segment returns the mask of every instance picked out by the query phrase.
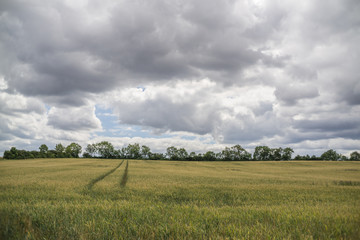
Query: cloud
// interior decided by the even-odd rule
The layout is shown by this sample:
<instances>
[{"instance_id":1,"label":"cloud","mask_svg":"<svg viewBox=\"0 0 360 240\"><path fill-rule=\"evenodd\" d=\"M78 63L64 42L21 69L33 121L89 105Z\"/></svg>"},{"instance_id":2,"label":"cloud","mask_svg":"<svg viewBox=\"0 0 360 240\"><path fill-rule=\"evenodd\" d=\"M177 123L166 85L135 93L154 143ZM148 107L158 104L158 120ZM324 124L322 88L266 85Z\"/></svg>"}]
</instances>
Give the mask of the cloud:
<instances>
[{"instance_id":1,"label":"cloud","mask_svg":"<svg viewBox=\"0 0 360 240\"><path fill-rule=\"evenodd\" d=\"M141 2L118 2L114 5L85 4L81 10L62 2L50 2L46 4L35 0L28 8L16 1L3 1L2 6L2 41L5 47L2 52L10 59L3 64L8 68L2 69L10 89L15 89L24 95L33 96L62 96L75 94L87 98L86 93L97 93L106 91L116 86L144 81L168 81L172 79L197 78L210 77L216 81L234 83L239 81L238 75L245 68L254 64L261 59L272 62L271 56L266 56L259 51L251 48L251 38L242 34L252 23L254 16L250 11L243 11L239 6L233 11L234 3L224 1L219 4L211 4L200 1L185 1L181 4L158 1L153 3ZM82 101L73 101L77 105ZM209 12L217 13L210 16Z\"/></svg>"},{"instance_id":2,"label":"cloud","mask_svg":"<svg viewBox=\"0 0 360 240\"><path fill-rule=\"evenodd\" d=\"M282 102L286 103L284 104L292 105L296 104L299 100L304 99L309 99L314 98L319 96L319 93L317 87L310 83L302 83L288 84L284 83L283 85L278 86L275 92L276 97Z\"/></svg>"},{"instance_id":3,"label":"cloud","mask_svg":"<svg viewBox=\"0 0 360 240\"><path fill-rule=\"evenodd\" d=\"M48 117L48 125L58 129L69 131L73 131L96 130L101 130L101 123L99 119L95 115L95 107L87 106L89 107L73 108L58 108L54 107L49 110Z\"/></svg>"},{"instance_id":4,"label":"cloud","mask_svg":"<svg viewBox=\"0 0 360 240\"><path fill-rule=\"evenodd\" d=\"M276 128L272 125L276 117L271 105L274 98L272 88L258 86L224 89L223 87L208 79L204 79L200 81L180 81L167 85L158 86L154 85L145 86L145 90L136 88L120 89L109 95L104 101L110 103L108 107L113 108L121 124L137 125L152 129L157 133L169 131L182 131L194 133L202 135L207 134L211 134L214 138L220 142L231 142L258 139L270 134L276 134ZM269 131L265 130L267 127Z\"/></svg>"},{"instance_id":5,"label":"cloud","mask_svg":"<svg viewBox=\"0 0 360 240\"><path fill-rule=\"evenodd\" d=\"M330 118L313 119L311 120L307 119L297 120L294 121L293 128L294 128L300 131L300 133L305 133L310 134L315 136L320 135L322 139L331 138L342 138L358 140L360 139L360 123L357 116L347 115L349 116L342 116L341 118L337 116L333 116ZM309 138L309 136L306 137Z\"/></svg>"},{"instance_id":6,"label":"cloud","mask_svg":"<svg viewBox=\"0 0 360 240\"><path fill-rule=\"evenodd\" d=\"M0 5L0 133L3 145L44 141L80 141L84 144L115 129L103 129L104 125L96 115L94 106L101 106L117 116L118 122L108 125L133 126L151 132L155 138L161 138L170 133L184 133L197 135L196 140L201 147L202 136L210 136L216 145L239 143L248 146L259 144L295 146L300 149L310 148L311 143L330 142L341 147L340 139L353 142L358 140L359 127L357 117L360 113L359 57L360 3L355 0L336 1L332 0L322 3L311 1L229 1L223 0L213 3L201 0L157 1L44 1L33 0L29 2L2 0Z\"/></svg>"},{"instance_id":7,"label":"cloud","mask_svg":"<svg viewBox=\"0 0 360 240\"><path fill-rule=\"evenodd\" d=\"M0 91L0 114L13 115L19 114L22 113L32 113L32 112L40 114L44 113L46 111L44 106L42 102L35 98L27 98L21 95L17 94L9 94L5 92Z\"/></svg>"}]
</instances>

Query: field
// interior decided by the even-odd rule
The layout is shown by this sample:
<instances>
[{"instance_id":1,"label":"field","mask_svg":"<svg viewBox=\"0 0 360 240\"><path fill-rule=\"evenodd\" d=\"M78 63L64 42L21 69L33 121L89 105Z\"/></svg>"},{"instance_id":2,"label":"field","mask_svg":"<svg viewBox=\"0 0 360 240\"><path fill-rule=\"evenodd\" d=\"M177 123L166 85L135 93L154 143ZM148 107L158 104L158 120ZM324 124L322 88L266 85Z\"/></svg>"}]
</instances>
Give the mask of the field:
<instances>
[{"instance_id":1,"label":"field","mask_svg":"<svg viewBox=\"0 0 360 240\"><path fill-rule=\"evenodd\" d=\"M360 162L185 162L128 160L74 159L37 159L33 160L0 160L0 239L211 239L360 239Z\"/></svg>"}]
</instances>

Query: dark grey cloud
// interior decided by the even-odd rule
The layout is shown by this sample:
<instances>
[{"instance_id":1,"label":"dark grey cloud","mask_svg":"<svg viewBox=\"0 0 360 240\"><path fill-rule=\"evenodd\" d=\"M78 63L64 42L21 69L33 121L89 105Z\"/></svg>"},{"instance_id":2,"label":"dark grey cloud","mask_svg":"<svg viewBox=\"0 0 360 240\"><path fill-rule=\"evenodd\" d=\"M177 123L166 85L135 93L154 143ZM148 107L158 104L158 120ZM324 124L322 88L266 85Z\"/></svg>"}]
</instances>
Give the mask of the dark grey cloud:
<instances>
[{"instance_id":1,"label":"dark grey cloud","mask_svg":"<svg viewBox=\"0 0 360 240\"><path fill-rule=\"evenodd\" d=\"M273 136L279 134L281 119L276 119L272 103L263 100L253 99L246 99L257 94L263 94L265 98L271 96L272 92L270 89L266 91L256 89L247 91L240 88L236 88L224 91L222 85L206 80L199 82L179 82L176 84L158 88L150 87L143 90L135 89L126 89L117 93L119 100L111 104L121 124L144 126L143 127L152 129L155 133L171 132L176 131L189 132L202 135L208 134L214 137L218 142L227 143L233 143L237 141L251 141Z\"/></svg>"},{"instance_id":2,"label":"dark grey cloud","mask_svg":"<svg viewBox=\"0 0 360 240\"><path fill-rule=\"evenodd\" d=\"M260 103L257 107L252 108L252 110L256 117L257 116L261 116L269 112L273 112L273 104L269 102L264 102Z\"/></svg>"},{"instance_id":3,"label":"dark grey cloud","mask_svg":"<svg viewBox=\"0 0 360 240\"><path fill-rule=\"evenodd\" d=\"M0 133L1 131L0 140L3 141L4 141L12 139L15 134L16 136L16 133L12 133L11 129L8 126L8 122L2 121L0 123Z\"/></svg>"},{"instance_id":4,"label":"dark grey cloud","mask_svg":"<svg viewBox=\"0 0 360 240\"><path fill-rule=\"evenodd\" d=\"M34 138L34 136L31 131L28 130L28 126L24 125L18 125L12 121L9 115L4 115L0 113L0 119L3 121L0 121L0 131L1 135L0 140L3 141L7 141L17 139L22 139L29 140ZM21 116L24 117L24 116L25 115Z\"/></svg>"},{"instance_id":5,"label":"dark grey cloud","mask_svg":"<svg viewBox=\"0 0 360 240\"><path fill-rule=\"evenodd\" d=\"M203 135L211 135L216 141L226 143L252 143L267 140L300 144L305 141L325 141L340 138L357 141L359 134L359 120L354 117L360 114L359 56L360 2L356 0L318 2L312 1L248 1L224 0L212 2L202 0L154 1L39 1L1 0L0 5L0 107L1 128L0 132L4 139L29 139L40 128L56 132L55 137L63 139L75 139L74 130L80 129L83 139L88 138L90 133L101 130L101 124L94 112L95 105L100 102L116 113L120 124L137 125L158 133L183 131ZM139 86L157 88L155 92L137 95L128 90ZM52 135L48 133L35 138L47 137ZM206 85L202 79L208 79Z\"/></svg>"},{"instance_id":6,"label":"dark grey cloud","mask_svg":"<svg viewBox=\"0 0 360 240\"><path fill-rule=\"evenodd\" d=\"M315 69L313 67L304 65L302 66L290 66L287 70L288 74L299 81L303 81L301 82L307 81L311 81L317 79L317 73Z\"/></svg>"},{"instance_id":7,"label":"dark grey cloud","mask_svg":"<svg viewBox=\"0 0 360 240\"><path fill-rule=\"evenodd\" d=\"M212 125L217 117L216 113L218 110L214 109L198 108L190 99L179 102L174 102L171 96L161 95L153 99L136 103L120 102L116 104L116 113L119 117L120 123L125 124L143 126L153 128L155 133L165 132L169 130L174 131L185 131L200 134L205 134L210 133L213 127Z\"/></svg>"},{"instance_id":8,"label":"dark grey cloud","mask_svg":"<svg viewBox=\"0 0 360 240\"><path fill-rule=\"evenodd\" d=\"M293 126L297 129L304 131L322 131L326 132L330 131L347 130L348 130L356 128L360 128L360 122L356 119L331 118L333 119L325 120L297 120L295 121Z\"/></svg>"},{"instance_id":9,"label":"dark grey cloud","mask_svg":"<svg viewBox=\"0 0 360 240\"><path fill-rule=\"evenodd\" d=\"M337 138L360 139L360 123L357 117L351 118L344 116L343 118L333 117L329 119L313 120L298 120L294 121L293 127L301 132L310 133L312 134L317 133L316 135L322 135L322 138Z\"/></svg>"},{"instance_id":10,"label":"dark grey cloud","mask_svg":"<svg viewBox=\"0 0 360 240\"><path fill-rule=\"evenodd\" d=\"M243 17L240 13L233 12L235 2L228 1L212 4L202 1L185 1L170 3L159 1L149 3L144 1L130 2L118 2L114 6L97 10L95 5L88 4L83 11L75 10L58 1L44 3L35 1L28 5L18 1L3 1L1 5L2 25L1 40L6 48L4 55L10 55L7 69L2 69L10 89L15 89L23 94L31 96L65 96L76 92L78 96L82 94L103 92L121 85L144 81L153 81L200 77L211 77L222 82L238 82L237 74L247 67L262 59L267 62L272 62L271 58L250 47L252 39L242 33L248 28L244 23L247 16ZM99 21L91 18L100 13Z\"/></svg>"},{"instance_id":11,"label":"dark grey cloud","mask_svg":"<svg viewBox=\"0 0 360 240\"><path fill-rule=\"evenodd\" d=\"M360 74L355 76L349 77L344 76L346 77L339 79L335 79L341 84L335 84L338 90L337 93L338 98L342 100L347 102L350 105L357 106L355 105L360 105Z\"/></svg>"},{"instance_id":12,"label":"dark grey cloud","mask_svg":"<svg viewBox=\"0 0 360 240\"><path fill-rule=\"evenodd\" d=\"M281 84L283 85L278 86L275 92L275 96L281 101L285 103L285 104L292 105L296 104L299 100L304 99L310 99L319 96L319 93L317 87L310 83L309 84L291 85L285 82Z\"/></svg>"}]
</instances>

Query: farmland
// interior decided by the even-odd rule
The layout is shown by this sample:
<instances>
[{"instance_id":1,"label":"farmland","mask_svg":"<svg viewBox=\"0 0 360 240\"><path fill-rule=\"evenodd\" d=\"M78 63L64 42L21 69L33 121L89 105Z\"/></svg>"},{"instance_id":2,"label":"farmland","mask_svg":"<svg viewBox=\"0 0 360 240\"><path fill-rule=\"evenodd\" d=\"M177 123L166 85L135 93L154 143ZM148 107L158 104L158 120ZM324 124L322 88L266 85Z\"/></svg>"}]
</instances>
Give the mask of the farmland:
<instances>
[{"instance_id":1,"label":"farmland","mask_svg":"<svg viewBox=\"0 0 360 240\"><path fill-rule=\"evenodd\" d=\"M303 161L273 162L192 162L170 161L82 159L35 159L31 160L0 160L0 239L184 239L208 238L217 239L342 239L360 239L360 162L319 162Z\"/></svg>"}]
</instances>

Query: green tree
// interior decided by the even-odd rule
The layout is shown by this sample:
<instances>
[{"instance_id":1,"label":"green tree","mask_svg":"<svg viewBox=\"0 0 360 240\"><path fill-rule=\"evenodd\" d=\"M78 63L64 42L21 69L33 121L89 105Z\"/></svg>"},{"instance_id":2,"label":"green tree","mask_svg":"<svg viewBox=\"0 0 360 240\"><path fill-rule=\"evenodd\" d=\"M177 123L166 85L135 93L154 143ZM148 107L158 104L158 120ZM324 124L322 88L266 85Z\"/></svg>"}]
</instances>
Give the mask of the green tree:
<instances>
[{"instance_id":1,"label":"green tree","mask_svg":"<svg viewBox=\"0 0 360 240\"><path fill-rule=\"evenodd\" d=\"M255 149L253 156L254 160L259 161L265 161L270 160L271 154L271 149L269 147L265 146L257 146Z\"/></svg>"},{"instance_id":2,"label":"green tree","mask_svg":"<svg viewBox=\"0 0 360 240\"><path fill-rule=\"evenodd\" d=\"M281 159L284 160L291 160L292 156L292 155L294 152L295 151L291 148L287 147L288 148L283 149L283 153Z\"/></svg>"},{"instance_id":3,"label":"green tree","mask_svg":"<svg viewBox=\"0 0 360 240\"><path fill-rule=\"evenodd\" d=\"M180 160L184 160L188 159L189 156L186 150L184 149L186 148L180 148L180 150L179 148L177 152L178 156L179 161Z\"/></svg>"},{"instance_id":4,"label":"green tree","mask_svg":"<svg viewBox=\"0 0 360 240\"><path fill-rule=\"evenodd\" d=\"M129 144L124 150L124 154L126 158L131 159L139 159L141 158L140 145L137 143L133 144Z\"/></svg>"},{"instance_id":5,"label":"green tree","mask_svg":"<svg viewBox=\"0 0 360 240\"><path fill-rule=\"evenodd\" d=\"M81 153L82 149L82 147L78 144L76 143L72 143L68 145L65 150L66 156L69 157L74 158L78 158L80 153Z\"/></svg>"},{"instance_id":6,"label":"green tree","mask_svg":"<svg viewBox=\"0 0 360 240\"><path fill-rule=\"evenodd\" d=\"M235 145L230 148L226 146L219 156L221 160L228 161L246 161L251 159L251 154L249 153L243 148L239 145Z\"/></svg>"},{"instance_id":7,"label":"green tree","mask_svg":"<svg viewBox=\"0 0 360 240\"><path fill-rule=\"evenodd\" d=\"M166 153L167 157L171 160L179 160L178 149L176 147L172 146L170 147L168 147L166 151Z\"/></svg>"},{"instance_id":8,"label":"green tree","mask_svg":"<svg viewBox=\"0 0 360 240\"><path fill-rule=\"evenodd\" d=\"M350 156L350 160L353 161L360 161L360 153L359 153L356 151L355 151L351 153Z\"/></svg>"},{"instance_id":9,"label":"green tree","mask_svg":"<svg viewBox=\"0 0 360 240\"><path fill-rule=\"evenodd\" d=\"M106 141L102 141L102 142L95 144L95 147L97 152L101 158L105 158L109 159L110 158L114 158L115 152L114 152L115 150L113 146L110 142Z\"/></svg>"},{"instance_id":10,"label":"green tree","mask_svg":"<svg viewBox=\"0 0 360 240\"><path fill-rule=\"evenodd\" d=\"M46 158L47 157L48 149L47 145L43 144L39 147L40 155L42 158Z\"/></svg>"},{"instance_id":11,"label":"green tree","mask_svg":"<svg viewBox=\"0 0 360 240\"><path fill-rule=\"evenodd\" d=\"M97 154L97 149L96 144L88 144L86 148L85 149L84 157L90 158L95 157L96 152Z\"/></svg>"},{"instance_id":12,"label":"green tree","mask_svg":"<svg viewBox=\"0 0 360 240\"><path fill-rule=\"evenodd\" d=\"M221 160L227 161L231 161L232 159L231 160L232 155L231 150L229 147L225 147L225 149L221 151L221 155L220 156Z\"/></svg>"},{"instance_id":13,"label":"green tree","mask_svg":"<svg viewBox=\"0 0 360 240\"><path fill-rule=\"evenodd\" d=\"M200 161L205 160L205 155L205 154L203 155L200 153L197 154L196 152L191 152L188 157L189 160L192 161ZM211 153L208 153L208 155L206 157L210 157L208 156L211 155Z\"/></svg>"},{"instance_id":14,"label":"green tree","mask_svg":"<svg viewBox=\"0 0 360 240\"><path fill-rule=\"evenodd\" d=\"M279 148L272 148L270 151L270 155L269 160L281 160L282 158L283 153L283 149L281 147Z\"/></svg>"},{"instance_id":15,"label":"green tree","mask_svg":"<svg viewBox=\"0 0 360 240\"><path fill-rule=\"evenodd\" d=\"M231 149L234 155L234 160L245 161L251 160L251 154L244 149L244 148L239 145L234 145L236 146L231 147Z\"/></svg>"},{"instance_id":16,"label":"green tree","mask_svg":"<svg viewBox=\"0 0 360 240\"><path fill-rule=\"evenodd\" d=\"M55 155L57 158L61 158L65 157L65 147L60 143L58 144L56 144L55 149Z\"/></svg>"},{"instance_id":17,"label":"green tree","mask_svg":"<svg viewBox=\"0 0 360 240\"><path fill-rule=\"evenodd\" d=\"M141 158L144 159L150 159L151 153L151 151L149 147L144 145L142 145L141 148Z\"/></svg>"},{"instance_id":18,"label":"green tree","mask_svg":"<svg viewBox=\"0 0 360 240\"><path fill-rule=\"evenodd\" d=\"M17 159L18 157L18 149L17 151L16 147L11 147L11 149L10 150L6 150L4 153L3 157L6 159Z\"/></svg>"},{"instance_id":19,"label":"green tree","mask_svg":"<svg viewBox=\"0 0 360 240\"><path fill-rule=\"evenodd\" d=\"M164 160L166 158L163 153L151 153L149 157L150 160Z\"/></svg>"},{"instance_id":20,"label":"green tree","mask_svg":"<svg viewBox=\"0 0 360 240\"><path fill-rule=\"evenodd\" d=\"M336 152L335 150L331 149L325 152L321 155L321 159L325 160L329 160L336 161L341 159L341 155Z\"/></svg>"},{"instance_id":21,"label":"green tree","mask_svg":"<svg viewBox=\"0 0 360 240\"><path fill-rule=\"evenodd\" d=\"M205 153L202 157L204 161L215 161L216 159L216 153L213 152L213 151L209 151Z\"/></svg>"},{"instance_id":22,"label":"green tree","mask_svg":"<svg viewBox=\"0 0 360 240\"><path fill-rule=\"evenodd\" d=\"M40 158L41 156L40 157L40 153L41 152L37 151L34 150L30 152L31 156L33 156L33 158Z\"/></svg>"}]
</instances>

